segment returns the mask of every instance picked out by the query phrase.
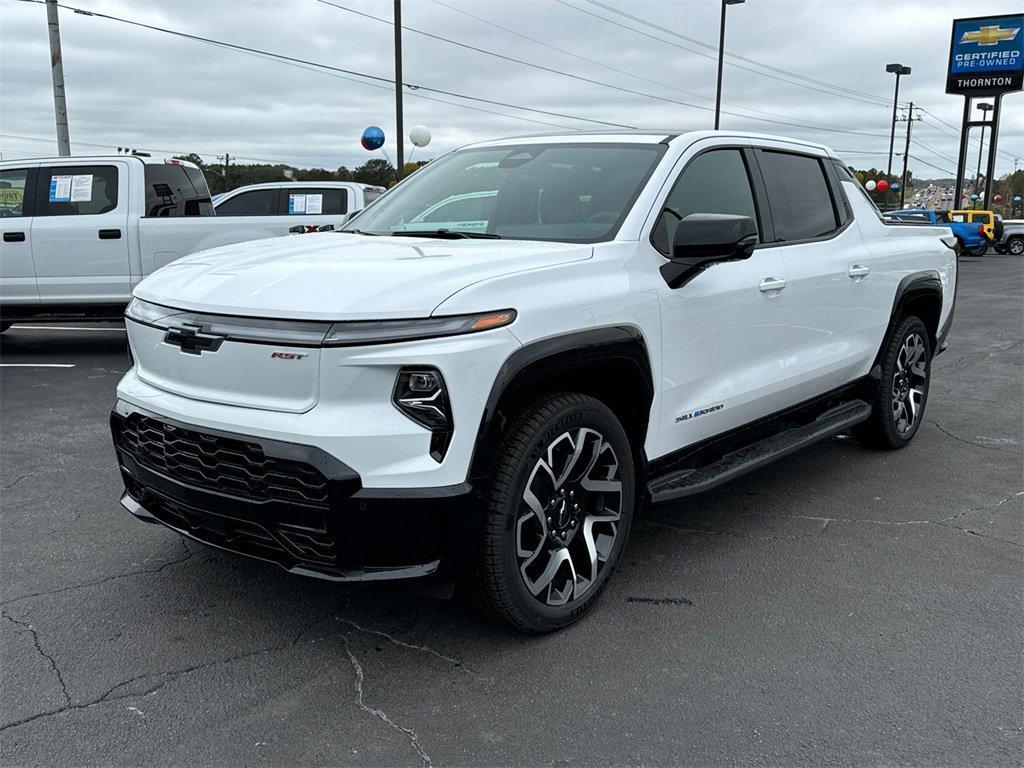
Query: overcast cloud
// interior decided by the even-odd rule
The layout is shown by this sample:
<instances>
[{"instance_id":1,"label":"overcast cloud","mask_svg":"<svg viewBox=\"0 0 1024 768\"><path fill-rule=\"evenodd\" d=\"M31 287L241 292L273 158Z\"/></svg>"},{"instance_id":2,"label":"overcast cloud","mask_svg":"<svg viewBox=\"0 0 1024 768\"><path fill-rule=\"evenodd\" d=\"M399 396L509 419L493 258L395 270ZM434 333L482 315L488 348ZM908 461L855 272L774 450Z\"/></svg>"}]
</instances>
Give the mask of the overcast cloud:
<instances>
[{"instance_id":1,"label":"overcast cloud","mask_svg":"<svg viewBox=\"0 0 1024 768\"><path fill-rule=\"evenodd\" d=\"M226 151L244 161L278 161L303 166L354 167L372 156L357 141L365 125L381 125L394 159L394 96L390 86L380 87L62 9L61 20L72 153L111 153L118 145L150 149L160 154L197 152L209 160ZM432 0L404 0L403 24L489 51L670 100L658 101L528 67L405 31L405 82L597 121L682 129L711 128L712 112L672 101L713 108L716 68L713 51L671 36L672 31L716 46L718 29L718 0L601 0L607 5L663 26L660 33L584 0L487 1L447 0L443 3L600 64L586 62L456 12ZM909 2L751 0L729 9L727 50L789 71L879 97L882 102L822 93L729 65L725 69L724 110L802 125L780 125L726 114L722 127L790 135L830 144L857 167L886 165L893 80L883 69L896 60L914 69L901 86L901 97L928 110L915 125L910 167L919 178L953 175L957 132L938 121L959 127L963 100L942 93L952 18L1018 12L1021 2ZM387 78L393 75L392 27L310 0L61 0L73 6ZM0 149L5 159L55 154L52 94L44 6L0 0ZM595 124L405 89L406 130L419 123L431 129L434 142L412 158L425 159L474 140L568 128L591 129ZM997 173L1011 172L1015 155L1024 161L1024 95L1005 96ZM390 21L392 1L330 0ZM668 39L691 50L653 40L585 12ZM491 114L427 100L424 95L503 114Z\"/></svg>"}]
</instances>

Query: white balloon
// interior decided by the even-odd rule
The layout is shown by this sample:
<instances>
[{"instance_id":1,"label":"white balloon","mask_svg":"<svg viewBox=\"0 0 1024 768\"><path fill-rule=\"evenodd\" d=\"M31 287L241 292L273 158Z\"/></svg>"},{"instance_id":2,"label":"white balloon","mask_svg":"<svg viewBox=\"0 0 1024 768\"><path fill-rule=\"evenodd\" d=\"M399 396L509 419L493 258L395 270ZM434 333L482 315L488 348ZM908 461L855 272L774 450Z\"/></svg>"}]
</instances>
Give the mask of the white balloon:
<instances>
[{"instance_id":1,"label":"white balloon","mask_svg":"<svg viewBox=\"0 0 1024 768\"><path fill-rule=\"evenodd\" d=\"M409 136L410 140L415 147L424 147L428 145L431 139L431 133L425 126L417 125L411 129Z\"/></svg>"},{"instance_id":2,"label":"white balloon","mask_svg":"<svg viewBox=\"0 0 1024 768\"><path fill-rule=\"evenodd\" d=\"M865 188L869 191L874 191L876 187L876 183L874 180L870 180L865 183Z\"/></svg>"}]
</instances>

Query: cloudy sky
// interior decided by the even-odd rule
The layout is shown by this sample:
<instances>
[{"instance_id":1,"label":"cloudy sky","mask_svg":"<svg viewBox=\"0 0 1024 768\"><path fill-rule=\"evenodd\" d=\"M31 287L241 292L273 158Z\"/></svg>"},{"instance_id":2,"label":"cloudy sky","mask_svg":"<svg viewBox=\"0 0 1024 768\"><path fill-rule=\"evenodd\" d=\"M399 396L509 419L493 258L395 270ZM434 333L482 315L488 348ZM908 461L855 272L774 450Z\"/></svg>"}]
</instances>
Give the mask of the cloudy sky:
<instances>
[{"instance_id":1,"label":"cloudy sky","mask_svg":"<svg viewBox=\"0 0 1024 768\"><path fill-rule=\"evenodd\" d=\"M60 10L72 150L75 154L106 153L125 145L162 154L196 152L211 160L226 151L243 161L279 161L301 166L352 167L373 156L359 148L358 138L365 125L381 125L394 158L394 93L387 80L393 78L392 0L329 0L288 0L60 0L69 6L312 62L291 63L64 9ZM712 127L719 2L708 0L407 0L403 3L406 128L422 123L433 132L433 142L413 158L428 158L472 140L562 129L593 129L608 123L688 129ZM884 64L898 61L914 69L901 85L901 99L924 107L914 127L910 166L919 178L952 175L963 100L942 93L953 17L1019 12L1021 1L928 2L849 0L750 0L729 10L722 127L798 136L831 145L856 167L884 167L888 149L893 81ZM17 0L0 0L0 150L4 159L55 154L52 94L44 6ZM1006 96L997 172L1011 172L1015 155L1024 163L1024 94ZM325 65L379 78L374 80L316 66Z\"/></svg>"}]
</instances>

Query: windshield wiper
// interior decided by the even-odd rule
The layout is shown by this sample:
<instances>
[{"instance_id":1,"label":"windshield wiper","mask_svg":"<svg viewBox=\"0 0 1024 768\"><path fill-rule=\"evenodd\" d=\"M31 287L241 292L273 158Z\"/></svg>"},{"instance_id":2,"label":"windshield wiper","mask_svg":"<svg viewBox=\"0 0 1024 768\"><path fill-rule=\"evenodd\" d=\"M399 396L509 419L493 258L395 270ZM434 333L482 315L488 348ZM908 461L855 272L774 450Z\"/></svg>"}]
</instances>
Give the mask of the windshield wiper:
<instances>
[{"instance_id":1,"label":"windshield wiper","mask_svg":"<svg viewBox=\"0 0 1024 768\"><path fill-rule=\"evenodd\" d=\"M340 233L348 233L366 236L378 236L378 233L370 232L358 229L341 229L336 231Z\"/></svg>"},{"instance_id":2,"label":"windshield wiper","mask_svg":"<svg viewBox=\"0 0 1024 768\"><path fill-rule=\"evenodd\" d=\"M448 239L501 239L500 235L490 233L454 230L443 228L435 230L406 230L394 231L390 233L391 236L422 237Z\"/></svg>"}]
</instances>

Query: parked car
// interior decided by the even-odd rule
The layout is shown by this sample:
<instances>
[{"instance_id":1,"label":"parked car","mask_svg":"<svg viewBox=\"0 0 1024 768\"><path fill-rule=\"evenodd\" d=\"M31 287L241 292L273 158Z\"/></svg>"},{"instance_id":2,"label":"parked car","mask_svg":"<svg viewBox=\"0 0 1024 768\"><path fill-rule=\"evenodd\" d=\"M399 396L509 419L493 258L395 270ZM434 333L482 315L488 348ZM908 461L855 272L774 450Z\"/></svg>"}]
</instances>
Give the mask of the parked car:
<instances>
[{"instance_id":1,"label":"parked car","mask_svg":"<svg viewBox=\"0 0 1024 768\"><path fill-rule=\"evenodd\" d=\"M981 215L986 212L970 211L937 211L922 209L902 209L885 213L884 216L891 221L913 222L924 223L949 227L957 239L957 248L959 252L978 257L985 255L989 245L989 239L986 234L985 223L988 219Z\"/></svg>"},{"instance_id":2,"label":"parked car","mask_svg":"<svg viewBox=\"0 0 1024 768\"><path fill-rule=\"evenodd\" d=\"M351 182L277 182L243 186L218 196L213 202L218 215L265 217L280 217L271 223L278 226L278 234L328 231L341 225L348 217L385 192L383 187Z\"/></svg>"},{"instance_id":3,"label":"parked car","mask_svg":"<svg viewBox=\"0 0 1024 768\"><path fill-rule=\"evenodd\" d=\"M430 578L452 581L478 604L523 631L544 632L567 626L591 609L615 569L641 504L683 499L848 429L867 445L898 450L912 441L925 415L934 355L943 350L953 315L958 271L949 227L887 223L843 163L823 145L721 130L675 134L638 132L530 137L475 144L435 160L348 222L343 231L229 246L184 258L150 276L137 287L126 320L134 365L119 384L110 423L130 513L207 544L277 563L292 572L335 580ZM419 216L439 203L478 190L472 230L439 227Z\"/></svg>"},{"instance_id":4,"label":"parked car","mask_svg":"<svg viewBox=\"0 0 1024 768\"><path fill-rule=\"evenodd\" d=\"M310 215L290 219L283 216L229 215L222 205L222 215L215 215L206 180L197 165L177 160L166 161L140 156L70 157L0 163L0 301L0 333L13 323L44 319L79 320L122 316L133 287L145 276L176 259L204 248L286 234L299 223L304 231L323 222L324 216ZM342 205L361 205L371 190L351 185L323 192L328 208L343 199ZM305 202L321 193L296 192L307 195ZM277 198L277 190L267 193Z\"/></svg>"},{"instance_id":5,"label":"parked car","mask_svg":"<svg viewBox=\"0 0 1024 768\"><path fill-rule=\"evenodd\" d=\"M1017 255L1024 255L1024 220L1002 220L997 226L997 239L994 246L998 253Z\"/></svg>"}]
</instances>

